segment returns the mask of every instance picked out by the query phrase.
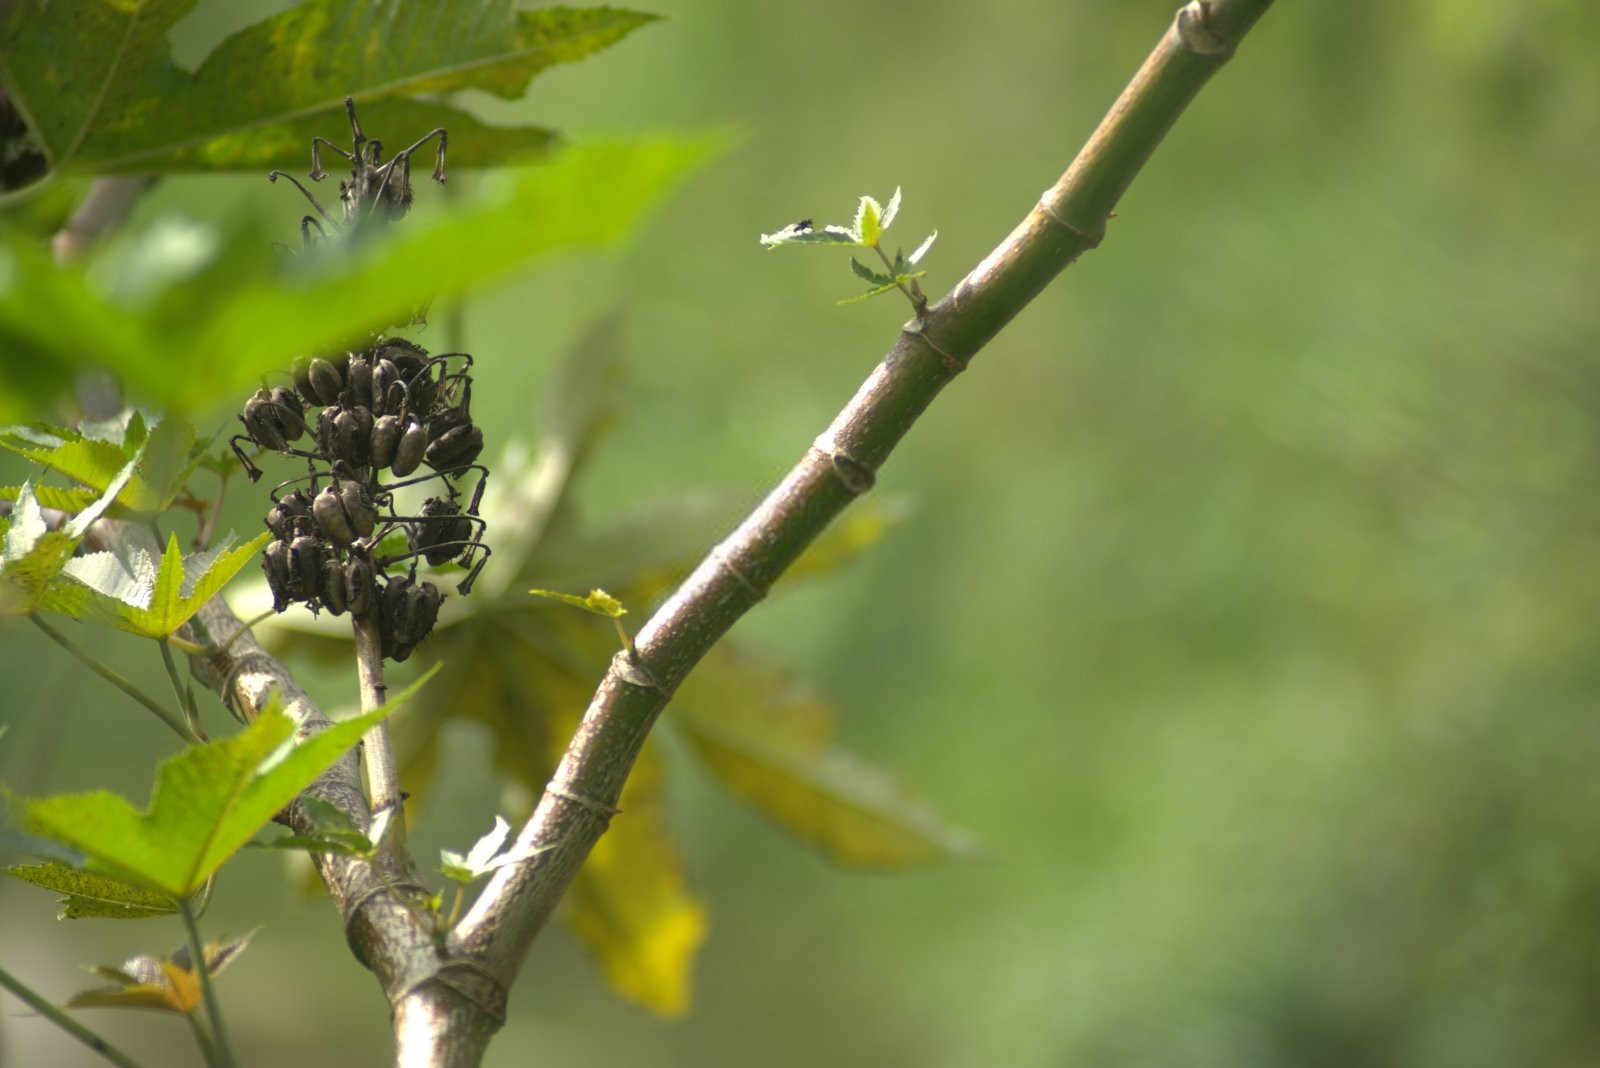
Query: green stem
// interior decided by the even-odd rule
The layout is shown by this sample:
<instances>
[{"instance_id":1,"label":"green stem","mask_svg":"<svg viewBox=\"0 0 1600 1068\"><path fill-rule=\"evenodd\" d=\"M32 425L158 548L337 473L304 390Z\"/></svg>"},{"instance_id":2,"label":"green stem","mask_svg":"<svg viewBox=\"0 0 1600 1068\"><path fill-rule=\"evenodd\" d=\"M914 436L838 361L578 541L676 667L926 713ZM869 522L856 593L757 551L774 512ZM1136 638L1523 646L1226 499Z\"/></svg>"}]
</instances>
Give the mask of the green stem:
<instances>
[{"instance_id":1,"label":"green stem","mask_svg":"<svg viewBox=\"0 0 1600 1068\"><path fill-rule=\"evenodd\" d=\"M171 650L171 645L168 639L164 638L158 641L163 659L170 681L188 720L191 737L201 742L208 741L207 736L200 724L198 710L192 690L186 686L179 672Z\"/></svg>"},{"instance_id":2,"label":"green stem","mask_svg":"<svg viewBox=\"0 0 1600 1068\"><path fill-rule=\"evenodd\" d=\"M191 959L200 981L208 1017L210 1036L215 1043L214 1057L209 1060L218 1068L233 1068L235 1061L226 1036L223 1018L206 961L204 947L190 902L186 899L179 899L179 907L188 935Z\"/></svg>"},{"instance_id":3,"label":"green stem","mask_svg":"<svg viewBox=\"0 0 1600 1068\"><path fill-rule=\"evenodd\" d=\"M927 309L927 298L914 278L909 280L909 289L907 283L897 283L898 287L911 303L916 314L920 316ZM887 256L879 243L871 246L878 255L891 276L895 273L894 263Z\"/></svg>"},{"instance_id":4,"label":"green stem","mask_svg":"<svg viewBox=\"0 0 1600 1068\"><path fill-rule=\"evenodd\" d=\"M217 1047L210 1034L196 1012L191 1011L183 1014L191 1029L192 1034L206 1064L214 1068L218 1063Z\"/></svg>"},{"instance_id":5,"label":"green stem","mask_svg":"<svg viewBox=\"0 0 1600 1068\"><path fill-rule=\"evenodd\" d=\"M48 637L81 661L95 673L116 687L152 712L185 740L197 741L187 724L170 710L140 689L124 676L90 654L35 614L30 614L29 619Z\"/></svg>"},{"instance_id":6,"label":"green stem","mask_svg":"<svg viewBox=\"0 0 1600 1068\"><path fill-rule=\"evenodd\" d=\"M32 990L0 967L0 984L53 1023L112 1063L125 1068L142 1068L139 1064L126 1054L120 1051L46 999Z\"/></svg>"}]
</instances>

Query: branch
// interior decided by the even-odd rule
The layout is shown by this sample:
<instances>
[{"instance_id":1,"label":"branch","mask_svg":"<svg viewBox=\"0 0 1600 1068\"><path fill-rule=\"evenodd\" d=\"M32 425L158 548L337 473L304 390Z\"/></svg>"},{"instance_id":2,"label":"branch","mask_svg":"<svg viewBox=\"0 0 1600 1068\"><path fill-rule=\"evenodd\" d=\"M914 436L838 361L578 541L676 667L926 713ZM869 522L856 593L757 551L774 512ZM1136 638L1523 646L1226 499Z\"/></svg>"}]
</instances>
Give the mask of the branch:
<instances>
[{"instance_id":1,"label":"branch","mask_svg":"<svg viewBox=\"0 0 1600 1068\"><path fill-rule=\"evenodd\" d=\"M1100 242L1113 207L1180 113L1270 4L1270 0L1196 0L1186 4L1068 169L1024 220L939 303L905 326L890 352L796 466L736 530L715 548L638 633L636 658L620 652L600 684L565 755L514 848L530 852L532 860L499 871L450 937L453 954L472 958L508 987L537 935L613 815L623 784L657 715L688 672L847 504L872 487L877 469L936 395L1000 329L1076 257Z\"/></svg>"},{"instance_id":2,"label":"branch","mask_svg":"<svg viewBox=\"0 0 1600 1068\"><path fill-rule=\"evenodd\" d=\"M431 893L402 843L396 848L382 848L373 860L333 854L313 854L313 859L344 924L347 941L354 956L375 974L393 1010L398 1062L442 1067L477 1065L489 1038L505 1018L506 989L472 963L447 958L439 944L432 913L422 906ZM191 638L208 650L190 658L194 677L219 694L240 719L251 720L277 691L301 741L332 724L279 661L267 654L219 595L204 605L188 625ZM373 816L362 788L357 756L352 750L302 793L337 806L366 833ZM298 834L314 837L319 831L297 800L277 817Z\"/></svg>"}]
</instances>

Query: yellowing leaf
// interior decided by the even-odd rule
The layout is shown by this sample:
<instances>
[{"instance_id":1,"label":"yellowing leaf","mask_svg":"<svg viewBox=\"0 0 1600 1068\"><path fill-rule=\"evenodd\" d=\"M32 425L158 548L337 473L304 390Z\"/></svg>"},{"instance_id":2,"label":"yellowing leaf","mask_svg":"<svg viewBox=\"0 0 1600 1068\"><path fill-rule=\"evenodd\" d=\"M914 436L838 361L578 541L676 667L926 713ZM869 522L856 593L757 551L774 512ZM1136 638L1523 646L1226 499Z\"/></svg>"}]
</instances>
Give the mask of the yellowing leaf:
<instances>
[{"instance_id":1,"label":"yellowing leaf","mask_svg":"<svg viewBox=\"0 0 1600 1068\"><path fill-rule=\"evenodd\" d=\"M73 996L66 1004L71 1008L96 1007L139 1008L188 1014L201 1004L203 993L198 972L192 965L188 946L183 946L165 958L144 954L136 955L117 967L96 966L95 973L111 981L112 985L83 991ZM209 974L214 977L230 964L247 947L254 936L253 932L240 938L224 942L207 943L204 948L205 965Z\"/></svg>"},{"instance_id":2,"label":"yellowing leaf","mask_svg":"<svg viewBox=\"0 0 1600 1068\"><path fill-rule=\"evenodd\" d=\"M620 812L596 844L565 898L563 918L602 966L612 987L620 994L662 1016L675 1017L687 1013L692 1001L692 964L707 927L706 909L687 887L680 859L666 819L661 788L664 769L653 745L647 741L622 793Z\"/></svg>"},{"instance_id":3,"label":"yellowing leaf","mask_svg":"<svg viewBox=\"0 0 1600 1068\"><path fill-rule=\"evenodd\" d=\"M778 673L722 650L714 650L688 680L672 706L673 720L707 768L727 789L840 864L869 869L892 869L936 861L971 848L971 836L943 825L930 810L909 798L881 771L831 745L832 721L827 707L785 685Z\"/></svg>"}]
</instances>

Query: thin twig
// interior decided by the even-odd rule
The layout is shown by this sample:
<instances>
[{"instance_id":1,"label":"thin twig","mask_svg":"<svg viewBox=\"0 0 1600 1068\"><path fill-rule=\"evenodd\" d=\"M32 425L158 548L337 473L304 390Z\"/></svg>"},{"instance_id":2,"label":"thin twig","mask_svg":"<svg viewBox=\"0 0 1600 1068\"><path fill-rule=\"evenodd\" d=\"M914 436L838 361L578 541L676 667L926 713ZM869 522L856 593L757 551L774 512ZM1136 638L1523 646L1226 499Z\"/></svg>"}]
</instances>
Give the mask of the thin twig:
<instances>
[{"instance_id":1,"label":"thin twig","mask_svg":"<svg viewBox=\"0 0 1600 1068\"><path fill-rule=\"evenodd\" d=\"M232 1068L236 1063L227 1038L223 1017L215 992L204 950L204 946L192 908L187 899L179 899L178 903L188 936L192 963L198 975L208 1016L210 1034L215 1044L215 1064L220 1068Z\"/></svg>"},{"instance_id":2,"label":"thin twig","mask_svg":"<svg viewBox=\"0 0 1600 1068\"><path fill-rule=\"evenodd\" d=\"M501 868L450 934L452 953L469 956L506 985L519 973L529 948L614 814L623 785L654 721L684 677L848 503L871 488L881 464L935 397L1000 329L1076 257L1099 243L1114 205L1183 110L1269 5L1271 0L1193 0L1179 10L1167 31L1064 174L1006 239L977 265L948 296L904 327L890 352L795 467L737 529L709 554L636 635L637 658L619 652L613 659L535 812L520 830L514 849L529 851L533 859Z\"/></svg>"},{"instance_id":3,"label":"thin twig","mask_svg":"<svg viewBox=\"0 0 1600 1068\"><path fill-rule=\"evenodd\" d=\"M53 1023L110 1062L123 1068L141 1068L138 1062L122 1052L16 978L0 966L0 984Z\"/></svg>"},{"instance_id":4,"label":"thin twig","mask_svg":"<svg viewBox=\"0 0 1600 1068\"><path fill-rule=\"evenodd\" d=\"M48 637L78 659L94 672L156 715L162 721L187 741L199 741L182 718L147 694L124 676L89 653L47 623L36 614L30 614L29 619Z\"/></svg>"}]
</instances>

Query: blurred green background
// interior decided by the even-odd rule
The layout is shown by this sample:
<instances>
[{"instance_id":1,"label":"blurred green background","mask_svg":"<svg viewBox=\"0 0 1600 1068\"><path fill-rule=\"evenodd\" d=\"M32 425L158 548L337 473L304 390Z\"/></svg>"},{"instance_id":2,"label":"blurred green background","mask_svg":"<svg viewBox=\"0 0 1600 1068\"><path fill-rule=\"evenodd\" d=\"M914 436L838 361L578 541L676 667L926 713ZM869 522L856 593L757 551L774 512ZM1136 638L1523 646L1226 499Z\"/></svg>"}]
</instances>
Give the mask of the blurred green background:
<instances>
[{"instance_id":1,"label":"blurred green background","mask_svg":"<svg viewBox=\"0 0 1600 1068\"><path fill-rule=\"evenodd\" d=\"M1278 5L1186 115L1123 202L1106 241L1045 292L931 408L880 477L881 491L911 499L912 517L850 568L764 605L734 632L836 700L846 744L894 772L985 845L975 859L895 877L838 872L727 797L672 748L677 831L712 916L691 1017L666 1023L616 999L563 930L539 941L487 1062L659 1065L1584 1065L1600 1057L1600 798L1596 600L1600 593L1600 151L1600 9L1580 3L1404 2ZM1175 1L741 4L683 1L650 5L671 17L594 60L543 75L521 103L466 96L486 120L548 122L573 136L733 123L744 137L616 256L573 261L470 302L466 345L481 361L476 413L492 444L522 433L543 374L597 315L622 309L628 366L624 413L578 490L586 515L608 517L688 486L765 490L797 458L887 348L907 311L889 298L836 309L857 286L838 254L761 251L755 237L802 216L844 222L858 194L904 187L903 240L940 229L924 287L941 294L999 240L1060 172L1170 19ZM323 902L289 894L279 857L247 854L224 871L207 930L266 928L220 986L246 1064L379 1064L389 1057L387 1009ZM3 781L26 793L110 786L141 799L171 738L25 626L4 628ZM56 998L88 983L77 966L180 940L178 925L55 924L47 894L0 884L0 959ZM487 739L466 729L447 738L446 789L418 829L423 849L481 833L497 795L478 773ZM184 178L162 183L133 220L222 212L246 196L281 205L288 234L300 206L259 178ZM179 1023L100 1011L95 1025L150 1063L191 1063ZM17 1064L99 1064L36 1018L0 1019L0 1059ZM281 6L209 3L178 29L179 54L195 61L225 33ZM110 638L111 658L157 690L161 671L135 639ZM250 530L260 507L235 498L233 526Z\"/></svg>"}]
</instances>

